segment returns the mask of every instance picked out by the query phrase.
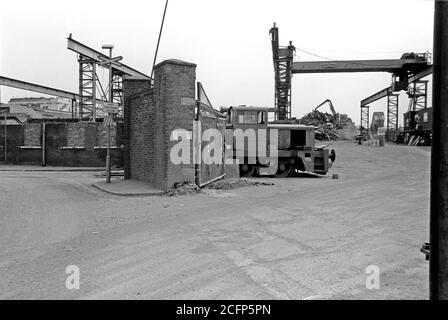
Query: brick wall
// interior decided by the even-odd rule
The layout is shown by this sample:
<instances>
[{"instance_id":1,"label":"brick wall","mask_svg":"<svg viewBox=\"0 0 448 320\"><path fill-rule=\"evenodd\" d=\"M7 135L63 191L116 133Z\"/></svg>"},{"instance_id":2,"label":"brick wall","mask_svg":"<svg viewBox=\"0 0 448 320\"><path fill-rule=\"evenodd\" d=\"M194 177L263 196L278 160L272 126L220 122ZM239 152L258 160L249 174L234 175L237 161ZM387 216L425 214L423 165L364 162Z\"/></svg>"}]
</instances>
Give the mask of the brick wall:
<instances>
[{"instance_id":1,"label":"brick wall","mask_svg":"<svg viewBox=\"0 0 448 320\"><path fill-rule=\"evenodd\" d=\"M93 123L91 122L76 122L72 123L67 123L67 147L86 147L87 144L90 148L97 147L107 147L107 129L102 122L97 122ZM117 140L116 127L111 126L110 131L111 143L112 148L117 145L116 140Z\"/></svg>"},{"instance_id":2,"label":"brick wall","mask_svg":"<svg viewBox=\"0 0 448 320\"><path fill-rule=\"evenodd\" d=\"M6 131L7 143L7 155L8 163L17 163L17 145L24 145L24 130L22 125L7 125ZM0 125L0 163L4 163L5 148L4 147L4 135L5 129L4 125Z\"/></svg>"},{"instance_id":3,"label":"brick wall","mask_svg":"<svg viewBox=\"0 0 448 320\"><path fill-rule=\"evenodd\" d=\"M105 165L106 150L105 135L105 129L102 122L54 122L52 121L45 124L46 148L46 164L54 166L100 167ZM20 125L8 126L7 130L8 148L8 163L21 164L42 164L42 150L30 147L40 147L42 142L42 123L40 122L31 122ZM111 161L113 166L123 167L123 150L119 149L111 149ZM111 128L111 146L115 146L117 138L115 128ZM85 149L69 149L73 147L85 147ZM0 154L3 155L3 148L0 147ZM100 149L94 147L104 147ZM1 130L0 138L3 132ZM3 156L0 161L3 161Z\"/></svg>"},{"instance_id":4,"label":"brick wall","mask_svg":"<svg viewBox=\"0 0 448 320\"><path fill-rule=\"evenodd\" d=\"M85 126L83 126L79 123L68 123L67 126L67 146L74 147L79 147L84 146L85 132Z\"/></svg>"},{"instance_id":5,"label":"brick wall","mask_svg":"<svg viewBox=\"0 0 448 320\"><path fill-rule=\"evenodd\" d=\"M42 124L38 123L29 123L24 126L24 145L27 146L40 146L41 144L41 138L42 140L41 134Z\"/></svg>"},{"instance_id":6,"label":"brick wall","mask_svg":"<svg viewBox=\"0 0 448 320\"><path fill-rule=\"evenodd\" d=\"M96 128L96 146L101 147L107 147L107 127L105 126L101 123L99 123L99 124ZM118 146L120 146L121 142L118 145L117 140L117 126L111 126L110 131L111 147Z\"/></svg>"},{"instance_id":7,"label":"brick wall","mask_svg":"<svg viewBox=\"0 0 448 320\"><path fill-rule=\"evenodd\" d=\"M124 177L126 179L130 179L131 170L130 169L130 134L131 118L130 114L131 110L131 103L129 99L138 93L146 92L151 89L151 84L149 80L135 79L130 79L125 77L123 80L123 112L124 116L123 123L121 138L121 142L124 146L123 160L124 172L125 172Z\"/></svg>"},{"instance_id":8,"label":"brick wall","mask_svg":"<svg viewBox=\"0 0 448 320\"><path fill-rule=\"evenodd\" d=\"M172 187L174 183L186 181L194 182L194 164L176 165L171 163L169 156L172 147L176 142L169 141L172 131L179 129L192 131L194 115L195 79L196 65L178 60L167 60L157 65L154 70L154 88L141 90L146 87L142 81L124 80L123 86L124 104L124 126L127 133L123 135L125 146L125 178L131 178L151 182L155 187L165 190ZM189 158L192 159L192 150Z\"/></svg>"},{"instance_id":9,"label":"brick wall","mask_svg":"<svg viewBox=\"0 0 448 320\"><path fill-rule=\"evenodd\" d=\"M141 180L150 181L156 185L160 185L160 177L157 169L158 165L155 161L156 150L155 145L156 138L155 133L156 122L155 121L155 104L153 91L151 88L149 91L135 95L130 99L132 106L130 113L131 124L130 139L130 163L129 167L131 172L131 177Z\"/></svg>"}]
</instances>

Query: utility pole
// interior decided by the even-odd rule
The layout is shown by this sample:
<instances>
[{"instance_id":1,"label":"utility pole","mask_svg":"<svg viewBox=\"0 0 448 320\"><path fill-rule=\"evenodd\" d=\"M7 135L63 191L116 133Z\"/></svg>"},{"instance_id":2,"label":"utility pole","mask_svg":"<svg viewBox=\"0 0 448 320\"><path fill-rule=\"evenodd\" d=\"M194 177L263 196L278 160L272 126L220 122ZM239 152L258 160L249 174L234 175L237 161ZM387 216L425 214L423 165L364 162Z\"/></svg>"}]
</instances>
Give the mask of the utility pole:
<instances>
[{"instance_id":1,"label":"utility pole","mask_svg":"<svg viewBox=\"0 0 448 320\"><path fill-rule=\"evenodd\" d=\"M448 300L448 0L435 0L434 23L433 80L433 117L431 163L431 190L430 229L430 280L430 300Z\"/></svg>"},{"instance_id":2,"label":"utility pole","mask_svg":"<svg viewBox=\"0 0 448 320\"><path fill-rule=\"evenodd\" d=\"M111 182L111 174L110 153L111 141L110 134L110 123L107 123L106 131L107 137L107 144L106 165L106 182L109 183ZM113 104L113 77L112 62L110 62L109 65L109 92L108 90L109 98L109 102ZM109 58L112 59L112 51L114 46L112 45L103 45L102 48L104 49L108 49L109 51ZM108 113L108 117L113 115L109 114Z\"/></svg>"}]
</instances>

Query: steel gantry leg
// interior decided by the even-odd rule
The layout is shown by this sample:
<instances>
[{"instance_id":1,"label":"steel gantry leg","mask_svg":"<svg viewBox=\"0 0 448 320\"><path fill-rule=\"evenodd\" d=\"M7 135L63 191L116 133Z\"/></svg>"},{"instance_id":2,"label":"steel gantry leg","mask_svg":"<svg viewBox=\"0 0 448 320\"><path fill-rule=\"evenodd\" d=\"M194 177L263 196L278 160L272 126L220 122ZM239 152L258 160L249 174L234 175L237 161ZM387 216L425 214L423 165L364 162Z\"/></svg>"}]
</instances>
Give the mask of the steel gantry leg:
<instances>
[{"instance_id":1,"label":"steel gantry leg","mask_svg":"<svg viewBox=\"0 0 448 320\"><path fill-rule=\"evenodd\" d=\"M80 55L79 60L79 93L80 97L79 106L79 118L81 119L95 121L97 117L103 116L101 112L99 114L98 111L97 102L102 101L96 97L97 95L101 96L103 100L110 100L106 95L106 91L110 90L109 86L105 91L97 74L98 64L93 60ZM113 69L112 84L112 101L118 104L120 111L119 116L122 116L123 94L123 73Z\"/></svg>"},{"instance_id":2,"label":"steel gantry leg","mask_svg":"<svg viewBox=\"0 0 448 320\"><path fill-rule=\"evenodd\" d=\"M123 117L123 74L115 70L113 71L112 86L112 100L113 102L118 104L119 108L118 118L119 117Z\"/></svg>"},{"instance_id":3,"label":"steel gantry leg","mask_svg":"<svg viewBox=\"0 0 448 320\"><path fill-rule=\"evenodd\" d=\"M295 49L291 42L288 47L279 47L279 38L278 29L275 24L270 30L273 55L275 79L275 107L278 111L275 116L277 120L286 120L291 118L291 90L292 66Z\"/></svg>"},{"instance_id":4,"label":"steel gantry leg","mask_svg":"<svg viewBox=\"0 0 448 320\"><path fill-rule=\"evenodd\" d=\"M407 111L416 111L424 109L428 108L427 107L427 93L428 81L426 80L420 80L414 82L408 87L408 91L407 93L410 100L409 103L409 110Z\"/></svg>"},{"instance_id":5,"label":"steel gantry leg","mask_svg":"<svg viewBox=\"0 0 448 320\"><path fill-rule=\"evenodd\" d=\"M387 97L387 132L386 136L389 142L390 141L395 141L398 133L398 117L399 95L397 94L389 94Z\"/></svg>"},{"instance_id":6,"label":"steel gantry leg","mask_svg":"<svg viewBox=\"0 0 448 320\"><path fill-rule=\"evenodd\" d=\"M369 135L369 108L371 107L367 106L362 106L361 109L361 134L364 135L364 134Z\"/></svg>"},{"instance_id":7,"label":"steel gantry leg","mask_svg":"<svg viewBox=\"0 0 448 320\"><path fill-rule=\"evenodd\" d=\"M78 60L79 64L79 93L80 97L79 106L79 115L78 115L80 119L88 119L95 120L96 98L96 64L93 60L80 55Z\"/></svg>"},{"instance_id":8,"label":"steel gantry leg","mask_svg":"<svg viewBox=\"0 0 448 320\"><path fill-rule=\"evenodd\" d=\"M92 76L92 80L93 84L92 89L92 103L91 116L90 120L93 121L97 120L96 119L96 108L97 110L96 103L96 86L97 80L96 67L97 67L96 63L93 63L92 65L93 69Z\"/></svg>"}]
</instances>

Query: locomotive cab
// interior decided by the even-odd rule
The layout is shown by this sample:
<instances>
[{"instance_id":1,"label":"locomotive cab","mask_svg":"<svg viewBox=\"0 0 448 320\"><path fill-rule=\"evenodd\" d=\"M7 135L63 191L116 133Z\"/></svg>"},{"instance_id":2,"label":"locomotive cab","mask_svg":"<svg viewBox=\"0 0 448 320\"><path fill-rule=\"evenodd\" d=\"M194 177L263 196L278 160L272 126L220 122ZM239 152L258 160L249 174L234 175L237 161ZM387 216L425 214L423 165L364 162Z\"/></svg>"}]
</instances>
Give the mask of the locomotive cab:
<instances>
[{"instance_id":1,"label":"locomotive cab","mask_svg":"<svg viewBox=\"0 0 448 320\"><path fill-rule=\"evenodd\" d=\"M257 128L262 128L267 126L268 120L268 111L273 111L276 109L263 108L249 107L241 106L239 107L231 107L228 109L226 118L227 120L226 128L250 128L248 127Z\"/></svg>"}]
</instances>

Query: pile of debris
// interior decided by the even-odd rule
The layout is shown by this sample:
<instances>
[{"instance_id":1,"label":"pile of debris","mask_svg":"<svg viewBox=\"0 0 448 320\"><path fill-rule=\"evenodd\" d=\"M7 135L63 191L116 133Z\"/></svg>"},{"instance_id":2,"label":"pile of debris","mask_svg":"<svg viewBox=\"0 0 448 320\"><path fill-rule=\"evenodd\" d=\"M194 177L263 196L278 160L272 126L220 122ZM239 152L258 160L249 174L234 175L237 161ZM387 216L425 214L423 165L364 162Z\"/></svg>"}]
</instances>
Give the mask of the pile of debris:
<instances>
[{"instance_id":1,"label":"pile of debris","mask_svg":"<svg viewBox=\"0 0 448 320\"><path fill-rule=\"evenodd\" d=\"M308 125L316 127L315 132L315 138L319 140L335 140L344 139L353 140L355 136L359 134L355 124L348 115L336 113L334 116L328 113L324 113L314 110L300 119L296 120L296 123Z\"/></svg>"},{"instance_id":2,"label":"pile of debris","mask_svg":"<svg viewBox=\"0 0 448 320\"><path fill-rule=\"evenodd\" d=\"M226 190L247 186L253 186L270 185L274 185L274 183L270 183L259 181L251 181L245 178L231 178L227 179L221 179L211 183L206 186L205 187L205 188L210 189L215 189Z\"/></svg>"},{"instance_id":3,"label":"pile of debris","mask_svg":"<svg viewBox=\"0 0 448 320\"><path fill-rule=\"evenodd\" d=\"M275 184L261 181L251 181L244 178L230 178L228 179L221 179L208 184L203 188L208 189L225 190L234 189L239 187L250 186L271 186ZM195 184L187 181L180 183L175 183L172 189L167 190L164 196L175 196L182 195L193 194L201 192L201 188Z\"/></svg>"},{"instance_id":4,"label":"pile of debris","mask_svg":"<svg viewBox=\"0 0 448 320\"><path fill-rule=\"evenodd\" d=\"M167 196L172 196L183 195L200 192L201 190L196 184L187 181L180 183L176 183L174 184L174 188L168 190L165 194Z\"/></svg>"},{"instance_id":5,"label":"pile of debris","mask_svg":"<svg viewBox=\"0 0 448 320\"><path fill-rule=\"evenodd\" d=\"M414 135L407 133L406 133L403 138L403 143L404 143L410 146L419 146L417 145L426 146L430 146L431 144L431 137L427 135L425 136L418 135Z\"/></svg>"}]
</instances>

